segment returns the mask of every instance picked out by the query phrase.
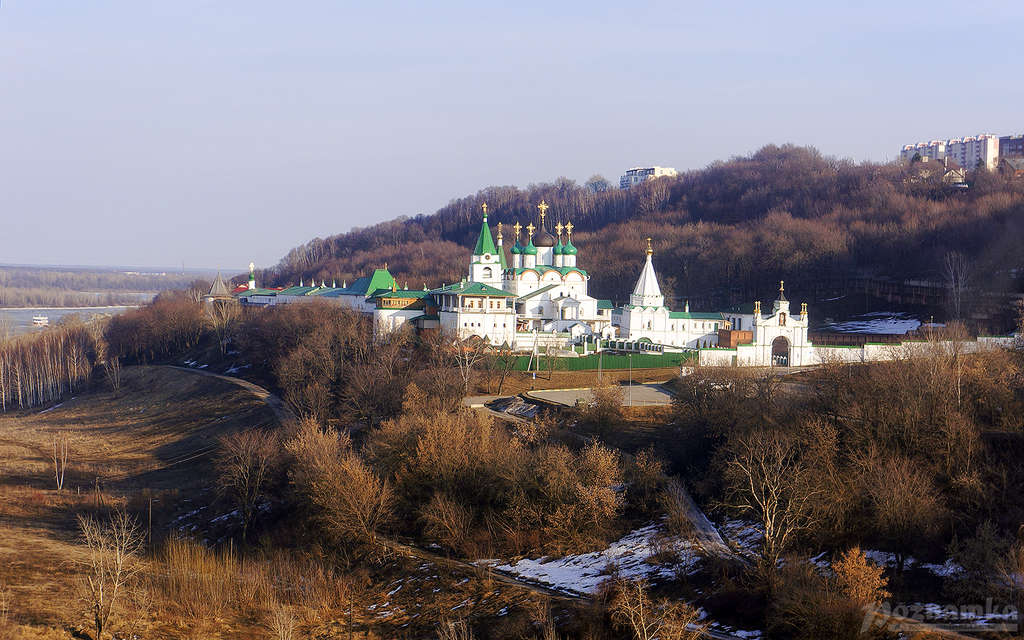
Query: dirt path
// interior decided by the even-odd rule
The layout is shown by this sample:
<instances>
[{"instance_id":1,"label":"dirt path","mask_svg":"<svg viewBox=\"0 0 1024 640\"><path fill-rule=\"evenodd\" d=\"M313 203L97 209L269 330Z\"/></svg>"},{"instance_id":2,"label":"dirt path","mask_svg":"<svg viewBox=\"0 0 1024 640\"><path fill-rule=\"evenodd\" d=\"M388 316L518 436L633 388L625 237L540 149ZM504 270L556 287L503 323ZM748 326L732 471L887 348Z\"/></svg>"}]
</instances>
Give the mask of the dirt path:
<instances>
[{"instance_id":1,"label":"dirt path","mask_svg":"<svg viewBox=\"0 0 1024 640\"><path fill-rule=\"evenodd\" d=\"M296 416L286 405L281 398L262 387L244 379L197 369L172 365L163 365L169 368L223 380L248 390L261 399L272 409L281 423L296 420Z\"/></svg>"}]
</instances>

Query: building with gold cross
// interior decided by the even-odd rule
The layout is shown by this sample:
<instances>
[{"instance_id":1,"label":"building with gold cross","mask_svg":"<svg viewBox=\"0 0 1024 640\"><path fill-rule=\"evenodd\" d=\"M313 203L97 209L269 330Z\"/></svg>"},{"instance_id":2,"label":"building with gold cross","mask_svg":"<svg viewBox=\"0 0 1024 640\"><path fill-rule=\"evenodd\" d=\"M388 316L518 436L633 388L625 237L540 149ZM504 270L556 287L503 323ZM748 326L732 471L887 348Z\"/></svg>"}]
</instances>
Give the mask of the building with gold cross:
<instances>
[{"instance_id":1,"label":"building with gold cross","mask_svg":"<svg viewBox=\"0 0 1024 640\"><path fill-rule=\"evenodd\" d=\"M589 274L577 265L578 250L572 243L573 223L554 225L555 235L548 230L548 204L543 200L538 206L537 226L531 219L525 227L518 222L514 226L514 243L510 250L511 259L506 258L502 225L498 223L496 236L492 235L486 203L483 207L483 219L470 262L467 279L430 292L438 303L437 323L444 330L464 338L475 335L486 339L493 344L507 344L521 350L528 350L539 344L567 347L570 341L600 333L611 325L611 301L599 301L588 294Z\"/></svg>"}]
</instances>

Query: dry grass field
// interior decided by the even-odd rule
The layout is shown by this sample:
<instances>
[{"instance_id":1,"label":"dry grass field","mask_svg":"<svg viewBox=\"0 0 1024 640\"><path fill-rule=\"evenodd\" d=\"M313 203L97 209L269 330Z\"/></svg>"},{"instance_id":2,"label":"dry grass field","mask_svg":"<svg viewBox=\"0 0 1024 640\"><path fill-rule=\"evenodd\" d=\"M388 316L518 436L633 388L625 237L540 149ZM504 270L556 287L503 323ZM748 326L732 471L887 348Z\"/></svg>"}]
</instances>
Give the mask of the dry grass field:
<instances>
[{"instance_id":1,"label":"dry grass field","mask_svg":"<svg viewBox=\"0 0 1024 640\"><path fill-rule=\"evenodd\" d=\"M166 367L134 367L126 370L124 386L117 393L100 388L50 408L0 415L0 640L92 638L81 587L88 557L76 516L124 508L136 515L148 540L141 563L147 587L142 602L127 602L111 629L121 637L158 638L237 638L340 637L367 638L421 637L446 618L493 618L494 629L525 624L523 614L539 607L533 594L474 573L388 553L372 560L369 571L340 572L312 554L268 548L245 554L209 550L184 539L195 521L202 537L215 509L214 478L212 460L219 436L243 429L278 426L276 414L259 395L228 381ZM69 454L63 491L57 492L52 455L54 438L67 437Z\"/></svg>"},{"instance_id":2,"label":"dry grass field","mask_svg":"<svg viewBox=\"0 0 1024 640\"><path fill-rule=\"evenodd\" d=\"M181 508L183 501L202 492L211 482L210 455L219 436L234 430L277 424L273 413L260 398L227 382L160 367L141 367L128 370L121 391L94 391L49 408L0 415L0 584L7 607L8 624L0 633L30 638L65 637L85 618L75 613L79 607L75 587L84 549L79 539L76 514L131 503L135 506L154 500L156 526ZM54 437L67 436L69 456L63 491L57 492L51 455Z\"/></svg>"}]
</instances>

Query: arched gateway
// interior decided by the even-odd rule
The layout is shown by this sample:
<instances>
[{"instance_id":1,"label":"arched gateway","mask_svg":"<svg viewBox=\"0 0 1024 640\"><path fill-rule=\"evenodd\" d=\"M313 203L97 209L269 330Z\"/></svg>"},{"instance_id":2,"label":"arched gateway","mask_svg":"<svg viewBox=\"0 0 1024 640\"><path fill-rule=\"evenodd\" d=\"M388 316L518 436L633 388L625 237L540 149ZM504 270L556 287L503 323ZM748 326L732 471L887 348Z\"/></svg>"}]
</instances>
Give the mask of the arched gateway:
<instances>
[{"instance_id":1,"label":"arched gateway","mask_svg":"<svg viewBox=\"0 0 1024 640\"><path fill-rule=\"evenodd\" d=\"M788 367L790 363L790 343L788 339L782 336L778 336L772 343L772 356L771 360L772 366Z\"/></svg>"}]
</instances>

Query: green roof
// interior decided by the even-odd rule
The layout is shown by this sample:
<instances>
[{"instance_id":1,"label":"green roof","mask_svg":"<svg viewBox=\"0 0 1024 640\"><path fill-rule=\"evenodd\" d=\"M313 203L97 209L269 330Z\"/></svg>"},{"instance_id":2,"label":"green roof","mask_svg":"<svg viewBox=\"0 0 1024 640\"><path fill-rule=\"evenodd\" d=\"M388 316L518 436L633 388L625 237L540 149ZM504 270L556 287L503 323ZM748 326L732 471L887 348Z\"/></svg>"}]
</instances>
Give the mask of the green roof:
<instances>
[{"instance_id":1,"label":"green roof","mask_svg":"<svg viewBox=\"0 0 1024 640\"><path fill-rule=\"evenodd\" d=\"M553 253L555 255L562 255L564 246L559 237L558 243L554 246Z\"/></svg>"},{"instance_id":2,"label":"green roof","mask_svg":"<svg viewBox=\"0 0 1024 640\"><path fill-rule=\"evenodd\" d=\"M516 297L512 293L480 283L470 282L462 282L430 291L431 294L477 295L500 297Z\"/></svg>"},{"instance_id":3,"label":"green roof","mask_svg":"<svg viewBox=\"0 0 1024 640\"><path fill-rule=\"evenodd\" d=\"M722 315L719 313L691 312L674 312L670 311L669 316L672 319L692 319L715 320L722 320Z\"/></svg>"},{"instance_id":4,"label":"green roof","mask_svg":"<svg viewBox=\"0 0 1024 640\"><path fill-rule=\"evenodd\" d=\"M504 247L499 247L497 250L499 255L500 261L500 265L503 270L508 268L507 258L504 251Z\"/></svg>"},{"instance_id":5,"label":"green roof","mask_svg":"<svg viewBox=\"0 0 1024 640\"><path fill-rule=\"evenodd\" d=\"M534 267L528 267L516 268L512 271L517 275L523 272L531 270L536 272L542 274L548 271L555 271L565 275L572 271L576 271L586 276L587 272L584 270L577 267L555 267L548 265L538 265Z\"/></svg>"},{"instance_id":6,"label":"green roof","mask_svg":"<svg viewBox=\"0 0 1024 640\"><path fill-rule=\"evenodd\" d=\"M486 254L495 255L497 251L488 225L486 216L485 214L481 227L477 242L474 251L474 255L482 255Z\"/></svg>"},{"instance_id":7,"label":"green roof","mask_svg":"<svg viewBox=\"0 0 1024 640\"><path fill-rule=\"evenodd\" d=\"M614 307L611 301L606 299L602 299L597 301L597 309L604 310L613 309Z\"/></svg>"},{"instance_id":8,"label":"green roof","mask_svg":"<svg viewBox=\"0 0 1024 640\"><path fill-rule=\"evenodd\" d=\"M523 249L518 240L518 238L515 242L515 243L511 249L511 253L515 255L516 254L521 254Z\"/></svg>"},{"instance_id":9,"label":"green roof","mask_svg":"<svg viewBox=\"0 0 1024 640\"><path fill-rule=\"evenodd\" d=\"M538 251L537 252L537 247L533 244L532 237L528 244L522 250L522 254L527 255L537 255Z\"/></svg>"},{"instance_id":10,"label":"green roof","mask_svg":"<svg viewBox=\"0 0 1024 640\"><path fill-rule=\"evenodd\" d=\"M569 240L563 247L562 251L563 255L577 255L577 248Z\"/></svg>"},{"instance_id":11,"label":"green roof","mask_svg":"<svg viewBox=\"0 0 1024 640\"><path fill-rule=\"evenodd\" d=\"M278 292L278 295L302 296L306 295L318 287L306 286L292 286Z\"/></svg>"},{"instance_id":12,"label":"green roof","mask_svg":"<svg viewBox=\"0 0 1024 640\"><path fill-rule=\"evenodd\" d=\"M312 293L311 295L321 295L327 297L336 297L349 295L371 297L391 290L393 285L397 287L397 283L388 270L384 269L378 269L370 276L364 276L357 279L346 288L331 288Z\"/></svg>"}]
</instances>

